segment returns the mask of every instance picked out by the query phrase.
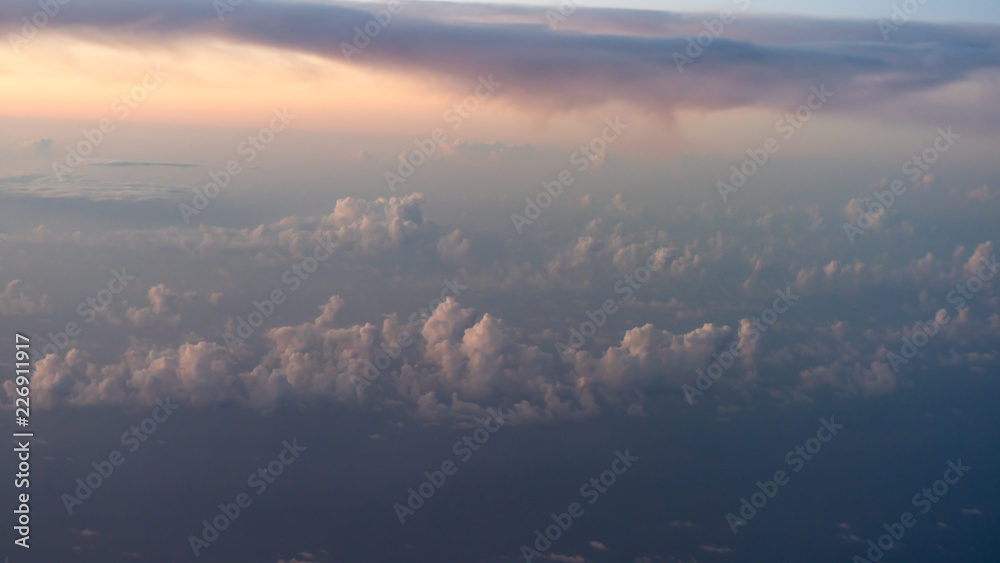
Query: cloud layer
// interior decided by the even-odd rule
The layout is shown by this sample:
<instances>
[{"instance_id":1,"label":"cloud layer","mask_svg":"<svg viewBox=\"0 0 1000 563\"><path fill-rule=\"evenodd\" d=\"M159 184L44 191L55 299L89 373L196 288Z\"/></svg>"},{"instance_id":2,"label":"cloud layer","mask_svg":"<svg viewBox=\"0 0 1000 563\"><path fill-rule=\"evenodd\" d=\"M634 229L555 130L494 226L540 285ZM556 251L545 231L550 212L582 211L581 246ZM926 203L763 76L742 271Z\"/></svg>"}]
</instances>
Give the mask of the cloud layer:
<instances>
[{"instance_id":1,"label":"cloud layer","mask_svg":"<svg viewBox=\"0 0 1000 563\"><path fill-rule=\"evenodd\" d=\"M886 42L875 22L817 20L754 16L742 13L681 74L673 53L686 54L690 38L706 31L702 21L719 17L608 9L579 9L560 30L548 27L544 9L465 5L438 6L417 4L405 6L351 63L433 75L462 84L470 77L492 74L505 85L500 95L563 110L618 101L637 104L665 114L682 108L715 109L753 106L796 107L811 87L823 84L838 94L836 110L903 119L929 119L920 109L951 114L970 127L998 123L995 95L983 92L974 100L928 99L917 102L915 96L954 84L996 75L1000 62L1000 30L995 26L910 24ZM309 53L335 60L344 60L343 44L353 44L357 30L374 21L369 5L246 1L219 20L211 6L196 0L135 2L107 0L64 6L49 25L56 30L95 40L160 45L198 39L222 40ZM14 31L23 15L12 6L0 7L0 25Z\"/></svg>"}]
</instances>

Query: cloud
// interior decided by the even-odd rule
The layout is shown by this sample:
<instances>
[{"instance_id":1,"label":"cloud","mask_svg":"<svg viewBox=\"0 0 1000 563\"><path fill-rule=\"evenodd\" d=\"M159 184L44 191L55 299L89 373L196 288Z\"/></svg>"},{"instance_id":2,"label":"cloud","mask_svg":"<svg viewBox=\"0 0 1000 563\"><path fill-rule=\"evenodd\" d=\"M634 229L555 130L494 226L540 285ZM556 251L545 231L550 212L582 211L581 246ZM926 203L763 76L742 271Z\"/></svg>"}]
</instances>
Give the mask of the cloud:
<instances>
[{"instance_id":1,"label":"cloud","mask_svg":"<svg viewBox=\"0 0 1000 563\"><path fill-rule=\"evenodd\" d=\"M168 396L195 404L217 404L237 399L240 395L235 364L225 348L208 342L201 342L194 344L184 344L177 348L159 347L134 343L117 363L101 366L86 361L85 353L73 347L62 357L50 355L38 361L32 378L33 394L41 408L51 408L57 405L149 405ZM5 391L12 397L14 392L12 381L4 384Z\"/></svg>"},{"instance_id":2,"label":"cloud","mask_svg":"<svg viewBox=\"0 0 1000 563\"><path fill-rule=\"evenodd\" d=\"M441 257L445 262L460 262L466 258L471 247L471 243L467 239L463 237L461 230L456 229L452 234L441 238L438 243L438 250Z\"/></svg>"},{"instance_id":3,"label":"cloud","mask_svg":"<svg viewBox=\"0 0 1000 563\"><path fill-rule=\"evenodd\" d=\"M51 312L53 310L47 303L47 297L43 295L36 300L31 298L25 293L26 285L19 280L14 280L9 282L2 293L0 293L0 316L15 315L32 315Z\"/></svg>"},{"instance_id":4,"label":"cloud","mask_svg":"<svg viewBox=\"0 0 1000 563\"><path fill-rule=\"evenodd\" d=\"M503 286L510 288L526 283L540 288L589 289L609 281L614 282L626 275L632 274L655 253L655 264L660 264L661 268L652 274L655 283L665 276L697 276L703 273L703 258L698 256L698 245L697 241L685 247L682 256L677 256L677 251L666 232L659 230L643 232L629 231L626 222L609 222L602 219L596 219L586 224L582 234L557 251L541 265L526 263L514 265L507 271Z\"/></svg>"},{"instance_id":5,"label":"cloud","mask_svg":"<svg viewBox=\"0 0 1000 563\"><path fill-rule=\"evenodd\" d=\"M600 384L615 394L632 389L648 390L667 386L677 388L693 379L696 370L706 366L712 355L733 338L735 332L728 326L719 327L709 323L686 334L675 335L668 331L656 329L651 323L628 330L621 341L621 345L609 348L602 355L594 356L585 351L566 353L576 373L587 380Z\"/></svg>"},{"instance_id":6,"label":"cloud","mask_svg":"<svg viewBox=\"0 0 1000 563\"><path fill-rule=\"evenodd\" d=\"M5 193L44 198L78 198L96 201L139 201L175 198L179 196L187 196L190 192L190 188L165 184L134 182L111 182L87 179L76 173L68 176L66 182L60 182L54 177L41 174L30 174L0 178L0 186Z\"/></svg>"},{"instance_id":7,"label":"cloud","mask_svg":"<svg viewBox=\"0 0 1000 563\"><path fill-rule=\"evenodd\" d=\"M439 7L410 4L352 63L436 75L449 82L489 72L505 84L501 95L566 109L625 101L668 113L680 108L717 109L752 106L785 107L802 103L810 87L824 84L838 96L829 111L846 111L932 122L937 116L920 114L925 106L895 102L995 71L1000 67L1000 27L912 23L890 43L884 42L874 22L776 17L746 17L716 41L681 75L670 53L685 51L688 37L702 31L699 18L664 12L606 9L578 9L576 29L552 30L546 24L544 9L452 4L447 14ZM115 41L148 44L179 43L193 38L225 40L304 52L343 61L342 42L352 42L356 29L373 20L366 4L245 1L221 22L200 0L162 0L138 3L119 0L65 5L49 27L94 40L113 29ZM936 112L950 111L969 127L988 128L1000 123L1000 112L985 98L973 107L932 105ZM0 25L13 29L20 24L20 12L6 4L0 8Z\"/></svg>"},{"instance_id":8,"label":"cloud","mask_svg":"<svg viewBox=\"0 0 1000 563\"><path fill-rule=\"evenodd\" d=\"M43 174L20 174L0 177L0 185L9 187L12 186L28 186L36 184L49 177Z\"/></svg>"},{"instance_id":9,"label":"cloud","mask_svg":"<svg viewBox=\"0 0 1000 563\"><path fill-rule=\"evenodd\" d=\"M482 258L462 230L436 223L424 211L424 195L375 199L341 198L327 215L291 217L246 228L206 226L58 234L41 227L12 237L0 250L38 244L34 253L88 250L99 260L167 256L166 270L191 258L209 266L206 278L180 289L174 279L105 309L109 332L88 332L73 342L62 360L39 362L39 406L144 404L168 393L194 405L232 403L267 411L287 401L324 403L387 412L423 423L473 424L489 407L506 406L519 424L585 419L607 413L650 414L673 396L684 409L680 386L689 384L735 341L742 351L712 393L729 393L735 405L742 398L793 400L815 390L859 398L883 396L907 384L912 373L894 373L885 356L918 328L916 323L953 308L944 298L997 246L984 237L900 247L890 254L878 245L830 253L829 230L786 232L785 225L814 225L818 217L806 208L774 212L764 235L757 221L738 217L686 241L676 238L702 216L680 208L675 215L625 221L612 209L603 218L574 221L582 230L540 235L559 244L541 245L532 237ZM979 296L953 318L906 369L912 372L954 366L985 374L1000 364L994 348L1000 333L1000 299L986 286ZM336 292L318 282L231 354L222 341L234 311L245 311L280 279L280 271L312 253L321 238L339 244L327 266L336 272ZM562 360L554 348L584 316L614 294L615 284L657 250L665 264L600 333ZM774 300L773 290L790 286L802 304L756 341L749 320ZM439 292L442 269L476 291L444 302L409 325L411 306L425 303L428 283ZM15 283L0 294L0 314L42 311L47 301ZM378 376L358 394L358 381L377 366ZM359 315L375 299L381 312L369 319ZM414 291L399 287L405 271ZM458 277L448 260L461 262ZM196 307L207 302L232 308ZM92 342L99 359L86 354ZM64 317L76 318L69 302Z\"/></svg>"},{"instance_id":10,"label":"cloud","mask_svg":"<svg viewBox=\"0 0 1000 563\"><path fill-rule=\"evenodd\" d=\"M175 304L179 297L164 285L160 285L150 288L147 295L151 305L140 309L131 306L126 312L126 317L133 326L140 327L162 324L176 328L181 323L181 314L173 314L171 307Z\"/></svg>"},{"instance_id":11,"label":"cloud","mask_svg":"<svg viewBox=\"0 0 1000 563\"><path fill-rule=\"evenodd\" d=\"M462 308L452 297L436 308L422 328L400 324L394 315L386 318L380 329L371 324L339 327L336 319L343 304L343 299L334 296L320 311L320 315L311 323L274 329L267 334L272 349L253 372L242 377L254 400L267 402L286 393L297 396L326 395L341 401L387 406L394 402L403 401L413 416L429 421L456 416L463 418L485 415L484 408L498 404L505 396L523 398L525 412L542 410L544 367L553 360L533 347L520 345L512 341L501 320L487 314L479 318L473 310ZM375 383L359 397L358 379L367 375ZM387 365L378 358L383 352L396 358ZM398 343L418 341L405 347Z\"/></svg>"},{"instance_id":12,"label":"cloud","mask_svg":"<svg viewBox=\"0 0 1000 563\"><path fill-rule=\"evenodd\" d=\"M468 255L472 244L457 229L447 235L440 225L426 218L422 209L425 199L423 194L416 193L403 197L378 198L373 202L351 197L338 199L331 214L314 217L287 217L278 221L244 229L203 225L188 229L173 227L146 230L108 231L95 235L71 234L55 234L45 231L31 238L35 242L63 243L89 247L178 248L200 256L213 256L240 251L250 254L252 260L268 260L275 250L285 251L297 258L312 256L320 239L339 245L333 252L338 257L378 257L398 259L402 253L436 264L446 261L460 261Z\"/></svg>"},{"instance_id":13,"label":"cloud","mask_svg":"<svg viewBox=\"0 0 1000 563\"><path fill-rule=\"evenodd\" d=\"M35 139L27 140L22 143L22 148L28 149L37 154L46 155L50 153L53 140L49 138L44 138L42 139Z\"/></svg>"},{"instance_id":14,"label":"cloud","mask_svg":"<svg viewBox=\"0 0 1000 563\"><path fill-rule=\"evenodd\" d=\"M426 219L422 210L424 196L418 193L402 197L379 198L371 202L351 197L339 199L330 215L303 219L289 217L275 223L259 226L253 229L230 229L214 227L202 227L197 231L186 233L190 240L184 245L194 244L199 251L207 252L221 250L245 249L249 250L284 249L299 257L311 255L319 240L335 241L339 246L335 252L340 255L377 256L393 250L402 250L435 255L443 254L449 258L459 259L469 250L469 243L457 231L445 237L437 224ZM163 232L165 242L174 242L179 239Z\"/></svg>"},{"instance_id":15,"label":"cloud","mask_svg":"<svg viewBox=\"0 0 1000 563\"><path fill-rule=\"evenodd\" d=\"M89 165L103 167L177 167L181 168L196 167L201 166L197 164L183 163L159 162L122 161L105 161L101 162L88 162Z\"/></svg>"},{"instance_id":16,"label":"cloud","mask_svg":"<svg viewBox=\"0 0 1000 563\"><path fill-rule=\"evenodd\" d=\"M380 409L400 409L420 421L471 424L488 417L487 408L507 405L517 424L595 417L603 408L636 411L636 392L664 386L679 387L682 376L708 361L717 342L731 331L709 325L685 335L673 335L648 325L628 331L621 344L593 357L588 353L578 353L568 373L551 355L532 345L520 343L502 319L466 308L450 297L435 309L423 325L403 325L391 314L380 325L342 325L338 320L345 301L335 295L320 310L314 321L268 330L263 356L243 345L232 355L224 346L206 341L191 341L175 347L157 345L133 339L119 360L102 366L89 362L84 352L73 347L62 358L52 355L38 361L33 383L40 409L64 405L147 405L168 396L187 404L206 405L232 402L267 409L283 401L331 401ZM174 322L169 310L174 294L161 285L149 290L150 307L128 310L130 322L143 324L162 319ZM9 397L15 392L10 385L4 385ZM249 363L254 366L246 370L237 367ZM372 384L358 386L364 377Z\"/></svg>"}]
</instances>

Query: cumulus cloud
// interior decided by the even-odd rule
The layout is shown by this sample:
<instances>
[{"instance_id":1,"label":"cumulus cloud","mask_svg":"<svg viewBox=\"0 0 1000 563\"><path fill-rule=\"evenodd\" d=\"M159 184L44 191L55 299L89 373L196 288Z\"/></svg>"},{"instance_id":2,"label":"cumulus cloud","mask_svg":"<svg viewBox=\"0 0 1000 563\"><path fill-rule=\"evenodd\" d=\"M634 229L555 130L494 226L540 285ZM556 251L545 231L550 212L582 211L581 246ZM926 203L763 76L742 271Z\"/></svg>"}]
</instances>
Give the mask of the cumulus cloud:
<instances>
[{"instance_id":1,"label":"cumulus cloud","mask_svg":"<svg viewBox=\"0 0 1000 563\"><path fill-rule=\"evenodd\" d=\"M33 397L40 408L52 408L58 405L148 405L168 396L199 405L223 403L241 396L234 362L225 348L208 342L200 342L195 344L184 344L176 348L161 348L137 343L130 347L117 363L100 366L87 361L85 353L73 347L62 357L52 354L38 361L32 379ZM7 381L4 387L8 396L14 397L13 382Z\"/></svg>"},{"instance_id":2,"label":"cumulus cloud","mask_svg":"<svg viewBox=\"0 0 1000 563\"><path fill-rule=\"evenodd\" d=\"M280 251L298 258L313 256L318 246L323 246L322 254L330 253L339 258L370 258L399 257L403 252L430 260L435 264L462 260L469 252L471 244L458 229L447 233L440 225L426 217L422 209L425 199L423 194L416 193L401 197L384 197L371 201L350 197L338 199L332 212L324 216L302 217L290 216L277 221L248 228L236 228L202 225L187 230L175 227L145 230L111 231L90 235L79 233L59 234L40 227L30 234L12 237L12 241L75 245L83 247L178 248L200 257L216 257L224 253L242 253L253 262L266 264L274 262L274 251Z\"/></svg>"},{"instance_id":3,"label":"cumulus cloud","mask_svg":"<svg viewBox=\"0 0 1000 563\"><path fill-rule=\"evenodd\" d=\"M588 418L607 412L642 415L649 411L651 398L684 397L680 391L734 342L742 352L712 392L789 399L819 390L860 398L881 396L900 388L910 375L893 371L886 355L944 307L953 316L909 370L957 366L984 373L1000 365L994 346L1000 334L1000 301L987 283L968 308L958 311L944 297L993 255L996 242L977 237L965 242L904 247L890 254L874 243L852 249L850 253L831 251L828 230L814 207L775 209L766 217L735 214L725 225L699 230L688 240L679 239L686 210L652 222L613 208L579 223L579 230L558 235L559 245L511 245L487 259L471 255L472 244L462 230L433 222L423 211L424 195L374 199L341 198L327 215L291 217L245 229L213 226L107 232L95 235L55 234L42 227L12 239L20 244L102 246L117 251L151 254L168 247L182 260L206 257L216 271L238 263L221 286L213 279L198 288L161 284L103 311L107 330L124 332L131 327L186 327L188 332L142 330L115 349L102 345L100 362L84 353L84 342L106 337L94 330L74 339L63 358L49 357L38 363L38 406L148 403L167 394L194 404L235 403L266 410L288 401L318 401L400 414L425 423L473 424L501 404L522 424ZM262 295L255 287L249 296L242 282L276 284L272 265L287 269L292 257L308 257L320 245L330 245L331 267L379 272L366 287L338 287L334 297L320 285L283 307L278 318L231 351L219 343L230 313L197 303L234 304L239 310ZM648 259L664 264L594 339L561 357L554 346L565 328L615 294L613 287ZM447 299L421 316L399 318L395 292L404 278L380 275L389 269L408 272L418 293L431 283L440 292L441 270L453 270L452 261L460 264L462 284L477 287L476 293ZM787 288L804 299L762 338L755 338L751 318L772 302L775 288ZM0 314L22 314L48 305L15 282L0 295ZM359 306L373 299L390 303L374 318L359 317ZM701 224L704 205L689 220ZM199 335L203 322L215 328Z\"/></svg>"},{"instance_id":4,"label":"cumulus cloud","mask_svg":"<svg viewBox=\"0 0 1000 563\"><path fill-rule=\"evenodd\" d=\"M26 293L27 286L19 280L14 280L9 282L2 293L0 293L0 315L30 315L51 312L52 308L47 303L47 297L43 295L39 298L31 298Z\"/></svg>"},{"instance_id":5,"label":"cumulus cloud","mask_svg":"<svg viewBox=\"0 0 1000 563\"><path fill-rule=\"evenodd\" d=\"M685 248L681 256L676 256L677 250L663 230L637 232L627 229L625 222L609 222L602 219L595 219L586 225L582 234L557 251L542 264L523 263L511 266L503 283L504 287L515 287L525 283L541 288L586 289L632 274L648 260L659 269L652 275L662 277L667 272L676 276L690 275L693 268L698 270L694 275L700 274L701 258L696 256L698 245L697 241Z\"/></svg>"},{"instance_id":6,"label":"cumulus cloud","mask_svg":"<svg viewBox=\"0 0 1000 563\"><path fill-rule=\"evenodd\" d=\"M438 243L438 250L443 261L448 262L460 262L468 255L471 245L467 238L463 237L461 230L456 229L449 235L441 238Z\"/></svg>"},{"instance_id":7,"label":"cumulus cloud","mask_svg":"<svg viewBox=\"0 0 1000 563\"><path fill-rule=\"evenodd\" d=\"M977 246L975 250L963 267L962 272L966 277L976 276L983 266L987 264L995 263L996 253L993 243L990 240Z\"/></svg>"},{"instance_id":8,"label":"cumulus cloud","mask_svg":"<svg viewBox=\"0 0 1000 563\"><path fill-rule=\"evenodd\" d=\"M271 329L266 334L266 353L255 358L249 346L241 346L233 355L223 346L205 341L187 342L176 347L160 346L134 340L119 360L103 366L90 362L82 351L73 348L62 358L51 355L39 361L33 383L39 406L148 404L168 396L196 405L232 402L267 408L284 400L331 401L383 409L400 408L423 422L471 423L489 416L486 409L506 404L518 424L594 416L604 409L639 412L642 393L651 389L678 388L695 368L702 366L732 332L729 328L709 325L678 336L649 325L628 330L620 344L598 354L576 352L568 368L536 346L522 343L500 317L463 307L452 297L433 310L429 318L414 325L400 323L392 314L380 324L344 325L338 320L345 301L334 295L310 322ZM151 307L128 311L130 321L141 324L171 318L166 303L171 292L159 285L150 290ZM249 360L255 367L238 369Z\"/></svg>"},{"instance_id":9,"label":"cumulus cloud","mask_svg":"<svg viewBox=\"0 0 1000 563\"><path fill-rule=\"evenodd\" d=\"M161 323L175 328L181 323L181 314L172 312L171 308L177 301L179 297L164 285L160 284L149 289L147 296L151 306L138 309L132 306L126 310L126 317L133 326L142 327Z\"/></svg>"}]
</instances>

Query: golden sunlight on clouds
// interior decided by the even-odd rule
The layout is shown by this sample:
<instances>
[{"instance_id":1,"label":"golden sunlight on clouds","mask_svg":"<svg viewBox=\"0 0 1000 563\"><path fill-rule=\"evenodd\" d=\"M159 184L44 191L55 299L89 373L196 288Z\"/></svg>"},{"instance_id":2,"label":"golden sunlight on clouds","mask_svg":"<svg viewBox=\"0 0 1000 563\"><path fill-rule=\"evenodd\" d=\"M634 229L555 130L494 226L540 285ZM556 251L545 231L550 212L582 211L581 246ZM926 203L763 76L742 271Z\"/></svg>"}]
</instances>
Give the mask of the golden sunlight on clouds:
<instances>
[{"instance_id":1,"label":"golden sunlight on clouds","mask_svg":"<svg viewBox=\"0 0 1000 563\"><path fill-rule=\"evenodd\" d=\"M325 60L318 57L233 44L207 43L190 44L172 49L133 49L78 41L50 34L31 43L19 56L7 51L0 52L0 96L5 100L3 113L8 116L95 120L113 116L111 108L114 102L143 82L148 67L158 67L169 76L129 116L133 121L254 126L277 106L310 118L299 127L372 133L397 132L401 129L423 130L440 120L441 112L458 96L435 84L392 73L371 71L365 67Z\"/></svg>"},{"instance_id":2,"label":"golden sunlight on clouds","mask_svg":"<svg viewBox=\"0 0 1000 563\"><path fill-rule=\"evenodd\" d=\"M18 54L0 50L0 98L4 99L3 115L29 118L97 120L123 118L115 109L130 104L127 121L136 122L256 127L264 123L274 108L286 108L298 117L297 128L373 136L425 138L434 128L443 127L451 138L480 142L574 146L588 141L601 132L605 119L619 117L631 127L617 148L641 158L658 158L691 150L738 148L759 135L771 112L749 109L728 110L717 115L683 111L673 117L622 103L553 112L553 107L508 95L501 84L496 93L475 109L456 131L446 122L445 113L474 92L479 83L476 76L470 76L467 84L425 74L407 74L298 53L216 41L142 49L78 40L52 33L39 37ZM127 101L147 76L149 68L157 68L168 76L141 102ZM502 84L503 76L493 76Z\"/></svg>"}]
</instances>

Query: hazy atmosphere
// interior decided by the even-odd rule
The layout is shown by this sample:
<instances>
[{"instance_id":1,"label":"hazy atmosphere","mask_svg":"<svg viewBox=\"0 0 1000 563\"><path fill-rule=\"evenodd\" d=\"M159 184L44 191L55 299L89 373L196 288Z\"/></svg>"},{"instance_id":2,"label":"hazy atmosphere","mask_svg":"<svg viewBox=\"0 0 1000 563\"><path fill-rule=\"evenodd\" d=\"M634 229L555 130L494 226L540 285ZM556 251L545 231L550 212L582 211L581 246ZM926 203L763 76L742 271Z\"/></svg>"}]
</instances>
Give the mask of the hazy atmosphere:
<instances>
[{"instance_id":1,"label":"hazy atmosphere","mask_svg":"<svg viewBox=\"0 0 1000 563\"><path fill-rule=\"evenodd\" d=\"M323 0L7 0L0 10L0 238L0 428L12 436L2 456L0 561L25 562L797 563L1000 562L1000 299L994 278L1000 273L1000 5L983 0L769 1L334 2Z\"/></svg>"}]
</instances>

